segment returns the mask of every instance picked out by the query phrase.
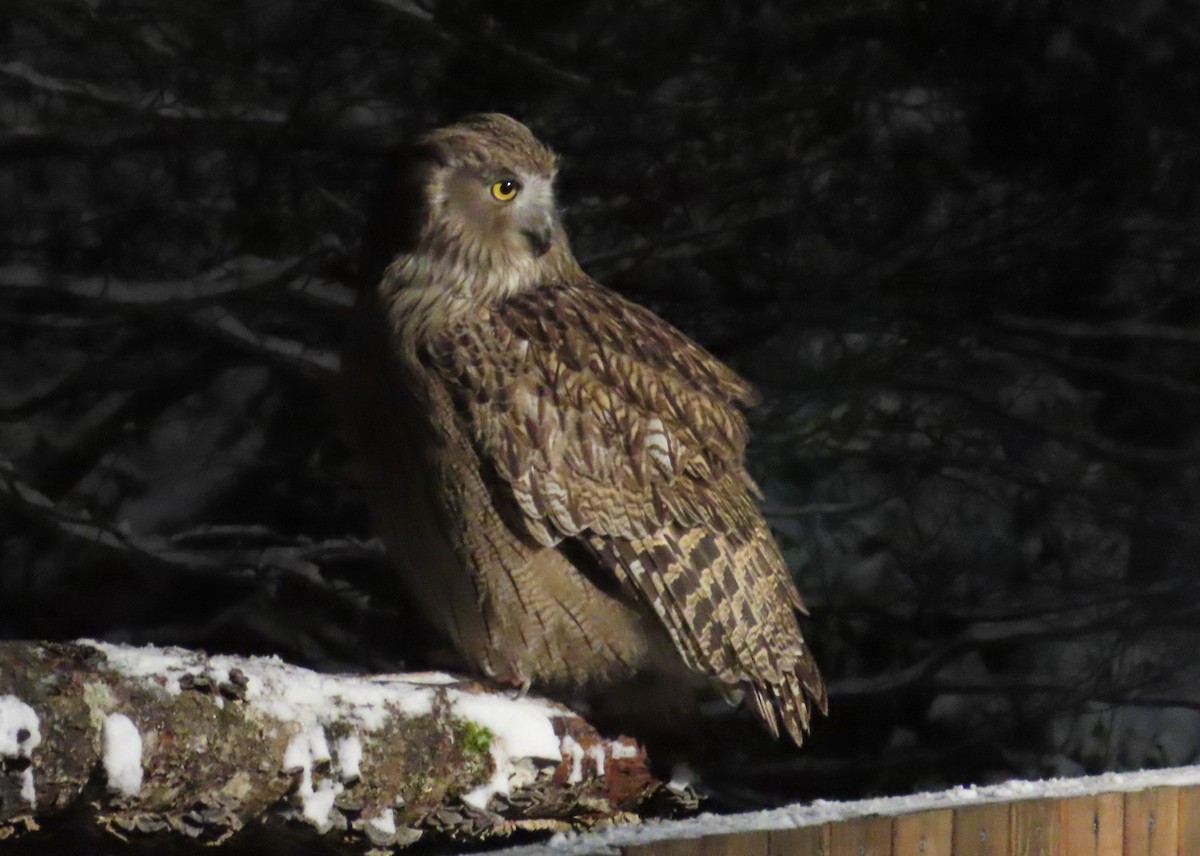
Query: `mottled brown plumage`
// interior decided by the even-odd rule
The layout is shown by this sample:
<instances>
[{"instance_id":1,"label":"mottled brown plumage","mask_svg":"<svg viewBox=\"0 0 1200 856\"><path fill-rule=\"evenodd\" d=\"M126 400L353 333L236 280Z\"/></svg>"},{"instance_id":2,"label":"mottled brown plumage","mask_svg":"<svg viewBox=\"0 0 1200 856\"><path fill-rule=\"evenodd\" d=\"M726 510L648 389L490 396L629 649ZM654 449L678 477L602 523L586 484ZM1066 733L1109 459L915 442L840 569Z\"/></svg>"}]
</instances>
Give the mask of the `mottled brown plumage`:
<instances>
[{"instance_id":1,"label":"mottled brown plumage","mask_svg":"<svg viewBox=\"0 0 1200 856\"><path fill-rule=\"evenodd\" d=\"M748 430L740 408L755 401L749 384L661 319L592 281L576 264L553 204L554 157L524 126L504 115L475 116L422 138L402 188L413 194L411 228L378 288L361 301L347 362L351 423L378 525L427 615L447 632L464 657L493 679L554 689L592 689L647 673L682 682L688 671L713 680L729 695L741 689L767 728L801 743L813 706L826 710L825 689L795 620L803 605L753 497L757 491L742 463Z\"/></svg>"}]
</instances>

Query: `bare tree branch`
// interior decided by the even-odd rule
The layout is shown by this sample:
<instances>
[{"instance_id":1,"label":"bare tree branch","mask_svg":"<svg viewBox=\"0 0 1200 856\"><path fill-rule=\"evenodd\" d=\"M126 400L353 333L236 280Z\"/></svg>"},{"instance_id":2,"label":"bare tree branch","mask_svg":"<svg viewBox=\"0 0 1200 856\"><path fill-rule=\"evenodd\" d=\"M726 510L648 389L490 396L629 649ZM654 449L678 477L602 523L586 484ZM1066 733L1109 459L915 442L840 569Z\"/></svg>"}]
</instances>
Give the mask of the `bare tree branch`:
<instances>
[{"instance_id":1,"label":"bare tree branch","mask_svg":"<svg viewBox=\"0 0 1200 856\"><path fill-rule=\"evenodd\" d=\"M60 275L31 265L16 264L0 268L0 289L16 294L47 290L87 300L129 307L140 307L210 302L289 281L289 286L301 291L311 288L319 294L319 286L294 280L294 275L303 268L305 260L296 258L271 260L250 257L240 257L223 263L208 271L182 280L134 281L105 277L80 277Z\"/></svg>"},{"instance_id":2,"label":"bare tree branch","mask_svg":"<svg viewBox=\"0 0 1200 856\"><path fill-rule=\"evenodd\" d=\"M997 321L1002 326L1016 331L1043 334L1056 338L1085 341L1094 340L1131 340L1152 344L1194 347L1200 346L1200 331L1166 325L1135 321L1127 321L1105 324L1042 319L1005 313L997 317Z\"/></svg>"},{"instance_id":3,"label":"bare tree branch","mask_svg":"<svg viewBox=\"0 0 1200 856\"><path fill-rule=\"evenodd\" d=\"M22 62L0 63L0 75L15 79L44 92L88 100L136 113L152 115L164 119L224 122L235 121L268 126L281 126L289 120L285 113L255 105L239 104L217 108L203 108L185 104L174 94L164 91L149 93L122 92L85 81L76 81L53 77L42 73Z\"/></svg>"},{"instance_id":4,"label":"bare tree branch","mask_svg":"<svg viewBox=\"0 0 1200 856\"><path fill-rule=\"evenodd\" d=\"M191 317L199 328L215 333L251 354L290 369L297 369L313 377L333 377L338 373L340 364L339 356L333 352L308 346L302 343L279 336L254 331L228 310L220 306L213 306L199 309Z\"/></svg>"}]
</instances>

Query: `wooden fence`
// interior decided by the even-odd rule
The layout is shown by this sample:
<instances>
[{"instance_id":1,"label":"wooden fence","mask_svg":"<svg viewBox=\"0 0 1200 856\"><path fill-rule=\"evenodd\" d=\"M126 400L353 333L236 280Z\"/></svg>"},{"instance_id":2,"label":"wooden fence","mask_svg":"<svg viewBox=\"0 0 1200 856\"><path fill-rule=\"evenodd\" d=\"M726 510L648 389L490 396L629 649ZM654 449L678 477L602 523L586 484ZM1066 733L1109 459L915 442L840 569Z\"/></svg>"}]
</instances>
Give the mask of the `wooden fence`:
<instances>
[{"instance_id":1,"label":"wooden fence","mask_svg":"<svg viewBox=\"0 0 1200 856\"><path fill-rule=\"evenodd\" d=\"M1035 799L959 806L892 816L873 815L795 829L748 832L626 846L622 856L904 856L1200 856L1200 786L1162 786L1125 793L1114 792L1064 798Z\"/></svg>"}]
</instances>

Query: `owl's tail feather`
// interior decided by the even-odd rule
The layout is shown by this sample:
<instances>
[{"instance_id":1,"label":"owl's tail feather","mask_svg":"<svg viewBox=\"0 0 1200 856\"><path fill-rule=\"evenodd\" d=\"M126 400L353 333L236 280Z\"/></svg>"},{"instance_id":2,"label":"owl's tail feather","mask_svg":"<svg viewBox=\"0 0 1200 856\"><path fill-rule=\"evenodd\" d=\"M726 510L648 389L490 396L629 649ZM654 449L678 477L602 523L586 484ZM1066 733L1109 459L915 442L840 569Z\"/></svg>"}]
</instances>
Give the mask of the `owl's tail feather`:
<instances>
[{"instance_id":1,"label":"owl's tail feather","mask_svg":"<svg viewBox=\"0 0 1200 856\"><path fill-rule=\"evenodd\" d=\"M775 683L748 683L744 686L755 713L773 737L778 738L782 729L786 732L797 747L802 746L805 735L809 732L813 706L823 714L828 714L828 700L824 685L811 657L806 656L797 665L796 670L786 673L782 681Z\"/></svg>"}]
</instances>

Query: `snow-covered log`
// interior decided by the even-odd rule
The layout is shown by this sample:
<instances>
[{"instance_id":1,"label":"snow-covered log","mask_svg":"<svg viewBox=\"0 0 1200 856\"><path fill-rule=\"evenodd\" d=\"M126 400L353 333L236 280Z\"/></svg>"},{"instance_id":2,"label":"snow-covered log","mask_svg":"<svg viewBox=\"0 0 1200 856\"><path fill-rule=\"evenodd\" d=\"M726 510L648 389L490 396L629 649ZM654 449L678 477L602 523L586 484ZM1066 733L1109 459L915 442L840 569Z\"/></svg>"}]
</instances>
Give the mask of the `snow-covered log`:
<instances>
[{"instance_id":1,"label":"snow-covered log","mask_svg":"<svg viewBox=\"0 0 1200 856\"><path fill-rule=\"evenodd\" d=\"M388 850L430 837L476 840L526 830L579 829L635 814L661 787L647 770L644 752L629 739L604 739L572 711L549 701L492 691L437 673L372 676L328 675L292 666L274 658L216 656L175 648L135 648L82 640L70 643L0 643L0 840L73 830L86 835L99 830L123 838L160 838L217 843L251 839L263 834L320 838L324 847L349 852Z\"/></svg>"}]
</instances>

